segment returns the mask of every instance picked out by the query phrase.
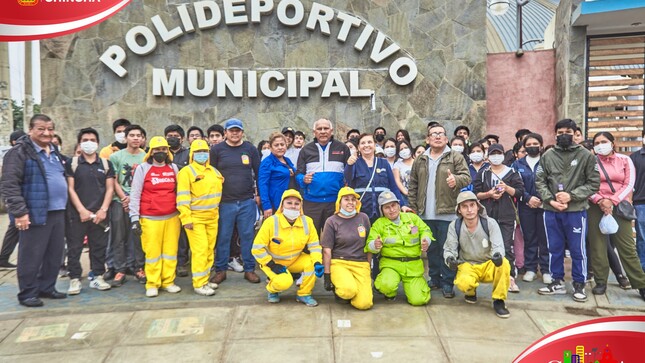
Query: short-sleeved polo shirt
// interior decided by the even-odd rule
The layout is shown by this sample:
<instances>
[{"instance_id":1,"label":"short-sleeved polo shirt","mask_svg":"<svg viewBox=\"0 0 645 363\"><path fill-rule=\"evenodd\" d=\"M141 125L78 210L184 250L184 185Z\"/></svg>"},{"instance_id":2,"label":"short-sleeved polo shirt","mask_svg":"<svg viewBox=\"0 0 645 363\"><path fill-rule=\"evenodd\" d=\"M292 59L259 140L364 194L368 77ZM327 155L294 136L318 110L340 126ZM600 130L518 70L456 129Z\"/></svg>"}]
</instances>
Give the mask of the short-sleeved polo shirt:
<instances>
[{"instance_id":1,"label":"short-sleeved polo shirt","mask_svg":"<svg viewBox=\"0 0 645 363\"><path fill-rule=\"evenodd\" d=\"M106 192L106 179L115 178L114 170L110 161L108 161L108 170L105 170L103 163L97 155L95 161L91 163L87 162L82 154L78 159L78 164L74 173L72 170L72 161L68 162L66 166L68 176L74 177L74 188L81 202L85 208L92 212L96 212L101 208ZM78 214L75 208L70 208L74 216Z\"/></svg>"}]
</instances>

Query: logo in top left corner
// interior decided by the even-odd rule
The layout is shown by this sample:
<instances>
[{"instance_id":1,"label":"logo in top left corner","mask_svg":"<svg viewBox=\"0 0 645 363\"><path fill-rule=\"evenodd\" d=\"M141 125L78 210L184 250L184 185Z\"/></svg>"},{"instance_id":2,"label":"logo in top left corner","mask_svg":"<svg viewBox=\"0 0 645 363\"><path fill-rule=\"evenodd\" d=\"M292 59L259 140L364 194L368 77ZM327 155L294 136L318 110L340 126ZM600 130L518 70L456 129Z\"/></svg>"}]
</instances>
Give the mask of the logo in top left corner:
<instances>
[{"instance_id":1,"label":"logo in top left corner","mask_svg":"<svg viewBox=\"0 0 645 363\"><path fill-rule=\"evenodd\" d=\"M34 6L38 4L39 0L17 0L18 4L22 6Z\"/></svg>"}]
</instances>

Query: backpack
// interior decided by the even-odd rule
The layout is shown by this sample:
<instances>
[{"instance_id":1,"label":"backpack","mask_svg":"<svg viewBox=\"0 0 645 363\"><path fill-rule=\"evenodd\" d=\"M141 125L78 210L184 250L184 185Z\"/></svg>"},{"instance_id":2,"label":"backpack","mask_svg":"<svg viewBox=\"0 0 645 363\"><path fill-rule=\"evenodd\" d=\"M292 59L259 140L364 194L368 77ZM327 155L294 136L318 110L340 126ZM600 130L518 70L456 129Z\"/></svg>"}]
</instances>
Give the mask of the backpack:
<instances>
[{"instance_id":1,"label":"backpack","mask_svg":"<svg viewBox=\"0 0 645 363\"><path fill-rule=\"evenodd\" d=\"M78 162L79 158L78 156L73 156L71 162L71 167L72 173L76 174L75 173L78 166ZM109 169L109 165L107 159L99 157L100 160L106 173L106 175Z\"/></svg>"},{"instance_id":2,"label":"backpack","mask_svg":"<svg viewBox=\"0 0 645 363\"><path fill-rule=\"evenodd\" d=\"M483 217L480 216L479 221L480 219L480 224L482 227L487 236L490 236L488 223L487 218ZM458 218L455 222L455 228L457 236L457 240L459 241L460 237L460 233L461 227L463 223L463 218Z\"/></svg>"}]
</instances>

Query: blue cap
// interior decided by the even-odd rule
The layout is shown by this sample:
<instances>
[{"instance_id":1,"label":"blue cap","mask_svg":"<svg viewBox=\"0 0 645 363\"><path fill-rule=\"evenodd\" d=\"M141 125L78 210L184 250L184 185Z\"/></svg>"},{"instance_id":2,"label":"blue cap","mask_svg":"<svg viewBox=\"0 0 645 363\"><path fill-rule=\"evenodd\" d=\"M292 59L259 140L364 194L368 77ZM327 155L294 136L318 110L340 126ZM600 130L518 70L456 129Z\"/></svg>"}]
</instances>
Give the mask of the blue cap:
<instances>
[{"instance_id":1,"label":"blue cap","mask_svg":"<svg viewBox=\"0 0 645 363\"><path fill-rule=\"evenodd\" d=\"M234 128L239 128L240 130L244 130L242 121L241 121L238 119L230 119L226 121L224 128L227 130Z\"/></svg>"}]
</instances>

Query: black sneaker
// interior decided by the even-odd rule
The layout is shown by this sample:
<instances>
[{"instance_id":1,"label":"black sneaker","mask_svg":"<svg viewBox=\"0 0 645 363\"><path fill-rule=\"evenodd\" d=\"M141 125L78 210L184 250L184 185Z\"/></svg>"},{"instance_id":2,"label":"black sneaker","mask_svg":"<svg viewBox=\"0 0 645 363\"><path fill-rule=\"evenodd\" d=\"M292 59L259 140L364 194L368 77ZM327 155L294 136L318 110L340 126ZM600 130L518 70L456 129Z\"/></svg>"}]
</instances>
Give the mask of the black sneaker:
<instances>
[{"instance_id":1,"label":"black sneaker","mask_svg":"<svg viewBox=\"0 0 645 363\"><path fill-rule=\"evenodd\" d=\"M493 307L497 316L501 318L506 318L510 317L510 313L508 309L506 308L505 301L500 299L497 299L493 301Z\"/></svg>"},{"instance_id":2,"label":"black sneaker","mask_svg":"<svg viewBox=\"0 0 645 363\"><path fill-rule=\"evenodd\" d=\"M616 277L620 287L625 290L628 290L632 288L630 281L623 275L618 275Z\"/></svg>"},{"instance_id":3,"label":"black sneaker","mask_svg":"<svg viewBox=\"0 0 645 363\"><path fill-rule=\"evenodd\" d=\"M455 294L452 286L446 285L445 284L442 288L442 293L444 298L454 298Z\"/></svg>"},{"instance_id":4,"label":"black sneaker","mask_svg":"<svg viewBox=\"0 0 645 363\"><path fill-rule=\"evenodd\" d=\"M1 261L0 264L0 270L14 270L18 267L16 265L11 263L7 261Z\"/></svg>"},{"instance_id":5,"label":"black sneaker","mask_svg":"<svg viewBox=\"0 0 645 363\"><path fill-rule=\"evenodd\" d=\"M587 296L585 292L585 284L583 281L582 283L578 282L573 282L574 291L573 296L573 300L577 302L583 302L587 301Z\"/></svg>"},{"instance_id":6,"label":"black sneaker","mask_svg":"<svg viewBox=\"0 0 645 363\"><path fill-rule=\"evenodd\" d=\"M560 280L554 279L550 284L546 286L539 289L538 288L538 293L541 295L555 295L566 294L566 289L562 281Z\"/></svg>"},{"instance_id":7,"label":"black sneaker","mask_svg":"<svg viewBox=\"0 0 645 363\"><path fill-rule=\"evenodd\" d=\"M464 298L467 303L473 304L477 302L477 296L476 292L472 295L465 295Z\"/></svg>"},{"instance_id":8,"label":"black sneaker","mask_svg":"<svg viewBox=\"0 0 645 363\"><path fill-rule=\"evenodd\" d=\"M592 288L592 293L595 295L604 295L606 291L607 287L607 285L605 284L596 284L596 286Z\"/></svg>"},{"instance_id":9,"label":"black sneaker","mask_svg":"<svg viewBox=\"0 0 645 363\"><path fill-rule=\"evenodd\" d=\"M113 268L110 268L106 270L106 271L103 275L104 280L106 280L106 281L114 279L116 272Z\"/></svg>"}]
</instances>

